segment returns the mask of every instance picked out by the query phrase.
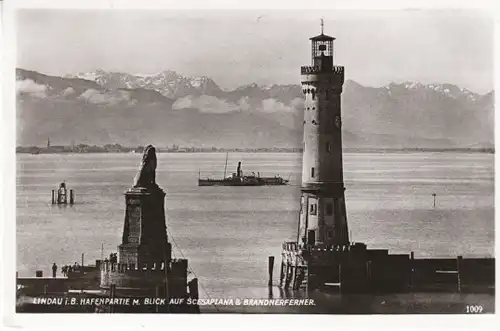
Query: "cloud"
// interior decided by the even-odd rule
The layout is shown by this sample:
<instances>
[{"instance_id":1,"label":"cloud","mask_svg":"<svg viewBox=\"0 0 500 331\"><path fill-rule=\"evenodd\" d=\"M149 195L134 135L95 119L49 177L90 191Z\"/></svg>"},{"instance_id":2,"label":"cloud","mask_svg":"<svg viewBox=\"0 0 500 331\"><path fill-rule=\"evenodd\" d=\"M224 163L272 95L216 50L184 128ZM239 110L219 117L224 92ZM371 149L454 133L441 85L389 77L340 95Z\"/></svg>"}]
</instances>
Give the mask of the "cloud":
<instances>
[{"instance_id":1,"label":"cloud","mask_svg":"<svg viewBox=\"0 0 500 331\"><path fill-rule=\"evenodd\" d=\"M47 91L48 89L46 85L37 84L37 83L30 79L26 79L28 80L20 80L16 81L16 89L17 93L29 94L30 95L34 97L41 98L47 98Z\"/></svg>"},{"instance_id":2,"label":"cloud","mask_svg":"<svg viewBox=\"0 0 500 331\"><path fill-rule=\"evenodd\" d=\"M226 113L234 111L240 109L238 105L231 103L226 100L215 97L213 96L203 95L199 97L187 96L176 100L172 106L173 109L193 108L197 109L202 112L209 113Z\"/></svg>"},{"instance_id":3,"label":"cloud","mask_svg":"<svg viewBox=\"0 0 500 331\"><path fill-rule=\"evenodd\" d=\"M137 105L138 104L138 100L137 99L133 99L128 102L128 106L132 107Z\"/></svg>"},{"instance_id":4,"label":"cloud","mask_svg":"<svg viewBox=\"0 0 500 331\"><path fill-rule=\"evenodd\" d=\"M302 98L294 98L291 102L291 106L297 110L297 111L303 108L304 106L304 101L306 101Z\"/></svg>"},{"instance_id":5,"label":"cloud","mask_svg":"<svg viewBox=\"0 0 500 331\"><path fill-rule=\"evenodd\" d=\"M243 97L239 100L238 101L238 105L242 111L248 111L250 108L251 107L249 101L249 97L245 96L247 97Z\"/></svg>"},{"instance_id":6,"label":"cloud","mask_svg":"<svg viewBox=\"0 0 500 331\"><path fill-rule=\"evenodd\" d=\"M194 107L194 103L195 104L193 96L188 95L188 96L183 97L178 99L173 103L172 108L173 109L196 108Z\"/></svg>"},{"instance_id":7,"label":"cloud","mask_svg":"<svg viewBox=\"0 0 500 331\"><path fill-rule=\"evenodd\" d=\"M254 111L268 113L294 113L300 110L303 106L303 100L300 98L295 98L287 105L277 99L271 98L266 99L261 102L256 104L251 102L252 101L248 96L242 97L235 103L212 96L203 95L199 97L190 95L177 99L172 106L173 109L179 109L190 108L197 109L202 112L209 113L228 113L234 111Z\"/></svg>"},{"instance_id":8,"label":"cloud","mask_svg":"<svg viewBox=\"0 0 500 331\"><path fill-rule=\"evenodd\" d=\"M262 112L271 113L291 113L296 112L303 106L303 102L301 98L296 98L291 101L290 105L286 105L282 102L278 100L273 98L262 100L262 103L258 110Z\"/></svg>"},{"instance_id":9,"label":"cloud","mask_svg":"<svg viewBox=\"0 0 500 331\"><path fill-rule=\"evenodd\" d=\"M97 105L102 105L113 106L118 104L122 102L129 102L131 98L129 93L126 91L109 91L101 92L97 90L93 89L88 89L77 98Z\"/></svg>"},{"instance_id":10,"label":"cloud","mask_svg":"<svg viewBox=\"0 0 500 331\"><path fill-rule=\"evenodd\" d=\"M62 90L61 94L63 96L69 96L75 93L75 90L71 87L66 88L63 92Z\"/></svg>"}]
</instances>

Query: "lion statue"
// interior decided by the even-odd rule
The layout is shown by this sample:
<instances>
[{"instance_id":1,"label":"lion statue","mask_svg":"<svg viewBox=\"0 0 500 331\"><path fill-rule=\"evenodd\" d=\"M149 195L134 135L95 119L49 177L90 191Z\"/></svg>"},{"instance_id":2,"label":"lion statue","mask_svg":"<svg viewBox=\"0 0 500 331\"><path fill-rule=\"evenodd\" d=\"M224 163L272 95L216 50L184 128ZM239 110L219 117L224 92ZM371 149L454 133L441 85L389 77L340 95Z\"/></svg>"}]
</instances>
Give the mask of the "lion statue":
<instances>
[{"instance_id":1,"label":"lion statue","mask_svg":"<svg viewBox=\"0 0 500 331\"><path fill-rule=\"evenodd\" d=\"M134 180L134 187L141 187L146 188L153 187L157 186L155 180L155 174L156 170L157 162L156 154L154 146L150 145L145 147L144 151L141 165L137 174Z\"/></svg>"}]
</instances>

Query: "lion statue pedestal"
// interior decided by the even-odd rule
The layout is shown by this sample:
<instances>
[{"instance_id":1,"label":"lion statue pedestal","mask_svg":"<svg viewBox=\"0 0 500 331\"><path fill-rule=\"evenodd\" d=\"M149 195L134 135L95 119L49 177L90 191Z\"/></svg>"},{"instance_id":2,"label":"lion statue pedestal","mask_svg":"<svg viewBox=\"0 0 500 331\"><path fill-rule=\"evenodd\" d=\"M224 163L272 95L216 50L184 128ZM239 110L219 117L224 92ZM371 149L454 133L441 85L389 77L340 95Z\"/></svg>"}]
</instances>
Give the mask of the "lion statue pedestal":
<instances>
[{"instance_id":1,"label":"lion statue pedestal","mask_svg":"<svg viewBox=\"0 0 500 331\"><path fill-rule=\"evenodd\" d=\"M118 246L119 254L119 263L130 264L135 265L141 268L155 264L160 266L162 262L166 264L171 260L171 246L168 242L166 227L164 204L166 193L155 183L155 174L157 162L154 146L148 145L144 151L142 162L139 171L134 180L134 186L125 192L126 206L122 244Z\"/></svg>"}]
</instances>

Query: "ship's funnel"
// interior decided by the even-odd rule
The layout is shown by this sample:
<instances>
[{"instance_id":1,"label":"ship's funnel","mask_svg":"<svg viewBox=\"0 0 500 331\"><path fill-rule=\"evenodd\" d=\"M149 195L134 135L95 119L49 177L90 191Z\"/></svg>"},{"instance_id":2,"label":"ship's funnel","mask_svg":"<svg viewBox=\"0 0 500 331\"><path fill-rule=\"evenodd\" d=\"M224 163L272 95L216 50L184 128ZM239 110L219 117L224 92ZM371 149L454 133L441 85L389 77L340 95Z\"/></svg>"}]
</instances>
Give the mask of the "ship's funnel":
<instances>
[{"instance_id":1,"label":"ship's funnel","mask_svg":"<svg viewBox=\"0 0 500 331\"><path fill-rule=\"evenodd\" d=\"M238 162L237 172L237 176L240 177L242 176L241 166L241 162Z\"/></svg>"}]
</instances>

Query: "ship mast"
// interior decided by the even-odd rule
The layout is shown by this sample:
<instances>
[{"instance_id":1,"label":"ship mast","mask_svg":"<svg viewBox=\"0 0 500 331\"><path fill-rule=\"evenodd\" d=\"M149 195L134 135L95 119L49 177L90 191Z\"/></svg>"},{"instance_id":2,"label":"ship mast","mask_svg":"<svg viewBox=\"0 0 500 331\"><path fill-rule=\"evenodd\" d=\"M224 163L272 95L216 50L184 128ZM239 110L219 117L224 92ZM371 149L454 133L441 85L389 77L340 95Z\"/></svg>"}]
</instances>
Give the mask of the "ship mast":
<instances>
[{"instance_id":1,"label":"ship mast","mask_svg":"<svg viewBox=\"0 0 500 331\"><path fill-rule=\"evenodd\" d=\"M228 152L226 152L226 158L225 163L224 174L223 179L226 178L227 165L228 157Z\"/></svg>"}]
</instances>

